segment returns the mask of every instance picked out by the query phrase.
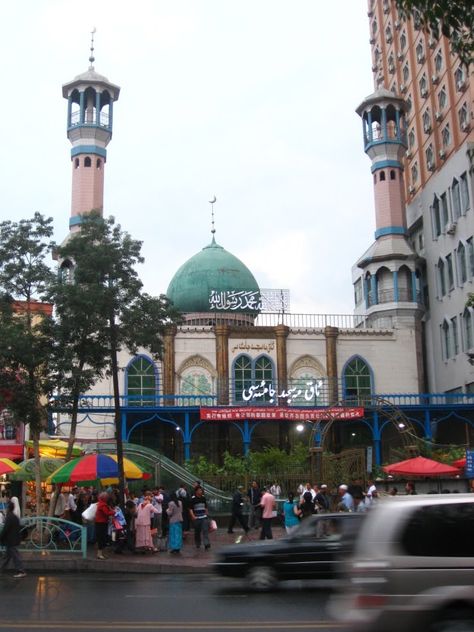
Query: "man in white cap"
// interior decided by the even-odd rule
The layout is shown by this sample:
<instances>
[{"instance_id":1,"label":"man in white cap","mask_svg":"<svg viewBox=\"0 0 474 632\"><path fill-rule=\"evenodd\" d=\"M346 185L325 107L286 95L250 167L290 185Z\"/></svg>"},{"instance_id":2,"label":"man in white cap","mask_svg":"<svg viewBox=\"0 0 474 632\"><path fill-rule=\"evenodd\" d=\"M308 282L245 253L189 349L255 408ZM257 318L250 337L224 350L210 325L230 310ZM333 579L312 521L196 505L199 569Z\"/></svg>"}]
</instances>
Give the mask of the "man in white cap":
<instances>
[{"instance_id":1,"label":"man in white cap","mask_svg":"<svg viewBox=\"0 0 474 632\"><path fill-rule=\"evenodd\" d=\"M340 500L339 504L340 504L342 510L346 511L350 511L350 512L354 510L354 502L353 497L349 494L348 490L348 486L344 484L341 484L338 489Z\"/></svg>"},{"instance_id":2,"label":"man in white cap","mask_svg":"<svg viewBox=\"0 0 474 632\"><path fill-rule=\"evenodd\" d=\"M319 490L315 497L315 501L318 507L318 511L321 513L327 513L330 509L330 499L328 493L328 488L326 484L322 484L319 488Z\"/></svg>"}]
</instances>

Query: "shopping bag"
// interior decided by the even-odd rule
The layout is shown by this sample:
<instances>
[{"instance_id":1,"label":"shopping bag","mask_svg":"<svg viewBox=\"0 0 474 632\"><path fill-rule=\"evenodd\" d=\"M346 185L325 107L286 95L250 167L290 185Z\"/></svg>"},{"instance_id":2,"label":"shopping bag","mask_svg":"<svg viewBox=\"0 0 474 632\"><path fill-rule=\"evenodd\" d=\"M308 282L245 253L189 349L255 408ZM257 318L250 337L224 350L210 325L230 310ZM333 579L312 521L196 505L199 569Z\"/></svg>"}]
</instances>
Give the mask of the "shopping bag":
<instances>
[{"instance_id":1,"label":"shopping bag","mask_svg":"<svg viewBox=\"0 0 474 632\"><path fill-rule=\"evenodd\" d=\"M211 519L209 523L209 532L213 532L213 531L217 530L218 526L217 527L217 522L213 519Z\"/></svg>"},{"instance_id":2,"label":"shopping bag","mask_svg":"<svg viewBox=\"0 0 474 632\"><path fill-rule=\"evenodd\" d=\"M86 508L82 514L82 518L87 522L93 522L95 519L97 508L97 503L93 503Z\"/></svg>"}]
</instances>

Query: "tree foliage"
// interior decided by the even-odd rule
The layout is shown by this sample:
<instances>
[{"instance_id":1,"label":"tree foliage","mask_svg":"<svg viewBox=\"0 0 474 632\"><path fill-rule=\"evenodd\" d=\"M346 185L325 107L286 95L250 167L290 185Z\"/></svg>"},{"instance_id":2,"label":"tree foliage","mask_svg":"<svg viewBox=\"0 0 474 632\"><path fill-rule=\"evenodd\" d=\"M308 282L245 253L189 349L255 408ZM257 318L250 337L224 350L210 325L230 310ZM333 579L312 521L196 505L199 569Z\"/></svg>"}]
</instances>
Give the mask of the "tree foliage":
<instances>
[{"instance_id":1,"label":"tree foliage","mask_svg":"<svg viewBox=\"0 0 474 632\"><path fill-rule=\"evenodd\" d=\"M474 60L474 3L470 0L396 0L398 10L402 18L416 20L433 37L438 40L443 35L450 40L452 52L458 55L461 61L468 67Z\"/></svg>"}]
</instances>

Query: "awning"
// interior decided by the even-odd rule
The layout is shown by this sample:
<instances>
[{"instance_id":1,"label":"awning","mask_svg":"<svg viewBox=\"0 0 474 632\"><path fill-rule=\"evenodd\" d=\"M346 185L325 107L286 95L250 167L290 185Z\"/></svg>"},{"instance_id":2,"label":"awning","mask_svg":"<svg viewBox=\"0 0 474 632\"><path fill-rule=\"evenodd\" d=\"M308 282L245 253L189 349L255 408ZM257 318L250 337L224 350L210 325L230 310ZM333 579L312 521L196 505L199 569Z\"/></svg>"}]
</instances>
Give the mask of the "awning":
<instances>
[{"instance_id":1,"label":"awning","mask_svg":"<svg viewBox=\"0 0 474 632\"><path fill-rule=\"evenodd\" d=\"M8 458L12 460L22 460L24 456L24 448L23 444L0 444L0 458Z\"/></svg>"}]
</instances>

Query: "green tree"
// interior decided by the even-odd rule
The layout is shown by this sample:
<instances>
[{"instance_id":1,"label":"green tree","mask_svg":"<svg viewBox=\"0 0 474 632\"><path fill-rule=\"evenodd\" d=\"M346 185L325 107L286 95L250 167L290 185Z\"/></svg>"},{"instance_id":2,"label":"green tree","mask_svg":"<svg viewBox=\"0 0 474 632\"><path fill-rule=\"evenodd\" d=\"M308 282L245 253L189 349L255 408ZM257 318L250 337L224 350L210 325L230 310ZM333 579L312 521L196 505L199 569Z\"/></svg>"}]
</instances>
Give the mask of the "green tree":
<instances>
[{"instance_id":1,"label":"green tree","mask_svg":"<svg viewBox=\"0 0 474 632\"><path fill-rule=\"evenodd\" d=\"M114 400L114 414L119 472L119 486L122 500L124 496L123 450L121 430L121 412L118 373L118 354L123 347L133 354L140 347L146 348L155 358L161 358L163 349L163 335L166 327L179 321L178 313L171 307L166 296L153 297L143 292L143 285L134 266L143 262L141 254L141 242L133 239L116 224L113 218L104 219L95 212L82 217L81 230L57 250L60 260L69 262L72 266L72 283L77 287L75 292L59 292L59 296L66 301L72 297L81 296L81 309L74 315L77 306L71 305L70 318L82 315L87 303L86 293L92 298L91 316L97 348L91 369L99 372L105 369L112 379ZM77 347L74 351L76 363L80 363ZM82 368L88 365L86 358ZM67 314L69 308L63 308ZM74 340L73 334L69 340Z\"/></svg>"},{"instance_id":2,"label":"green tree","mask_svg":"<svg viewBox=\"0 0 474 632\"><path fill-rule=\"evenodd\" d=\"M416 20L432 36L437 40L444 34L450 41L452 51L457 54L462 62L468 67L474 60L474 5L472 0L396 0L398 10L402 18Z\"/></svg>"},{"instance_id":3,"label":"green tree","mask_svg":"<svg viewBox=\"0 0 474 632\"><path fill-rule=\"evenodd\" d=\"M48 367L51 355L52 341L43 324L51 318L39 309L38 301L44 300L47 288L54 277L47 261L54 246L52 240L52 221L37 213L31 219L18 222L4 221L0 225L0 408L7 407L17 423L22 422L29 426L33 443L36 468L36 506L39 513L41 505L41 488L39 458L39 436L47 421L47 407L50 388Z\"/></svg>"}]
</instances>

